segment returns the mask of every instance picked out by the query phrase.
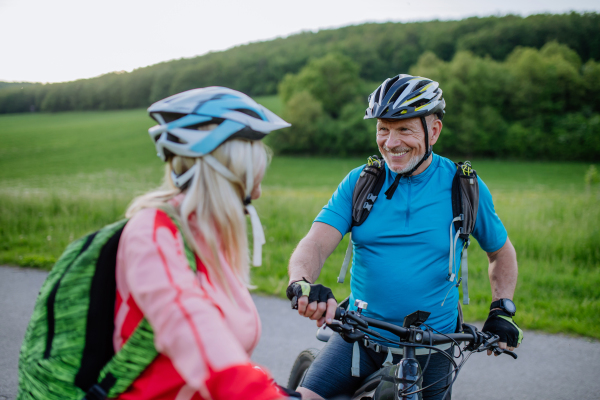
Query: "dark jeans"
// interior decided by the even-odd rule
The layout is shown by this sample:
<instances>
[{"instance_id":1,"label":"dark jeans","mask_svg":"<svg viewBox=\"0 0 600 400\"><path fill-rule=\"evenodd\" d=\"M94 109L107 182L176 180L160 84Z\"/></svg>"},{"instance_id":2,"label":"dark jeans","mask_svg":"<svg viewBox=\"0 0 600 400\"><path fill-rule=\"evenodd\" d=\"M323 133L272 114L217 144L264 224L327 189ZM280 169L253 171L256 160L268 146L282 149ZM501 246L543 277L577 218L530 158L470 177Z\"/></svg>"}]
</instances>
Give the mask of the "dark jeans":
<instances>
[{"instance_id":1,"label":"dark jeans","mask_svg":"<svg viewBox=\"0 0 600 400\"><path fill-rule=\"evenodd\" d=\"M360 345L360 377L352 377L351 370L353 344L347 343L337 334L333 334L309 369L301 386L310 390L327 399L332 397L341 395L352 396L362 383L365 378L380 369L388 353L377 353ZM451 363L446 357L439 353L433 352L423 378L423 388L442 378L451 371ZM424 400L441 400L444 393L443 387L450 382L452 377L448 375L447 379L443 379L432 387L424 391L423 396ZM424 367L428 354L416 356L417 361ZM393 363L397 364L401 360L402 356L394 355ZM451 400L450 391L444 400Z\"/></svg>"}]
</instances>

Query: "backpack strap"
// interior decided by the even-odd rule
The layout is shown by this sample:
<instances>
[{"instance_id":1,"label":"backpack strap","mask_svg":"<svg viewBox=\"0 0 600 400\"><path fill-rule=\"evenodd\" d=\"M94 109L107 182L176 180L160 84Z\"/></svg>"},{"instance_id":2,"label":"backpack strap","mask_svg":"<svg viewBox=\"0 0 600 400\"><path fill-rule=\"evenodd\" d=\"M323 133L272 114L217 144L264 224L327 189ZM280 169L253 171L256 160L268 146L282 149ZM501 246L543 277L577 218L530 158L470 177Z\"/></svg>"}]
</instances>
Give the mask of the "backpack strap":
<instances>
[{"instance_id":1,"label":"backpack strap","mask_svg":"<svg viewBox=\"0 0 600 400\"><path fill-rule=\"evenodd\" d=\"M366 165L360 175L354 188L352 203L352 218L351 229L355 226L360 226L367 218L380 192L385 180L385 161L376 155L369 157ZM339 284L344 282L347 271L352 255L352 240L350 231L349 238L349 242L341 269L337 280Z\"/></svg>"},{"instance_id":2,"label":"backpack strap","mask_svg":"<svg viewBox=\"0 0 600 400\"><path fill-rule=\"evenodd\" d=\"M129 386L135 381L157 356L158 352L154 345L154 336L153 329L144 317L140 322L132 334L123 346L102 369L99 376L98 383L91 388L85 398L87 400L95 399L89 396L90 392L95 392L104 393L104 398L114 398L126 391Z\"/></svg>"},{"instance_id":3,"label":"backpack strap","mask_svg":"<svg viewBox=\"0 0 600 400\"><path fill-rule=\"evenodd\" d=\"M118 244L127 220L123 220L103 228L95 234L93 241L103 246L97 250L95 246L90 246L91 250L80 257L90 258L89 265L95 264L95 268L89 268L93 275L89 292L89 301L85 332L85 344L82 355L80 366L75 377L75 385L85 391L97 381L98 373L114 354L113 340L114 324L114 302L116 298L116 263Z\"/></svg>"},{"instance_id":4,"label":"backpack strap","mask_svg":"<svg viewBox=\"0 0 600 400\"><path fill-rule=\"evenodd\" d=\"M354 187L352 203L352 222L351 227L360 226L367 218L377 198L385 180L385 161L376 155L369 157L366 165L363 169Z\"/></svg>"},{"instance_id":5,"label":"backpack strap","mask_svg":"<svg viewBox=\"0 0 600 400\"><path fill-rule=\"evenodd\" d=\"M119 396L138 378L157 356L158 352L154 345L154 332L147 320L143 318L121 349L108 360L101 369L96 382L87 390L84 400L102 400ZM97 269L106 267L106 263L111 263L113 275L115 270L113 264L116 264L116 254L118 242L126 221L124 221L120 229L106 244L113 244L109 248L105 247L108 252L103 259L99 257ZM189 266L196 273L197 267L195 255L182 234L185 255ZM183 232L177 220L167 213L180 232ZM112 330L110 334L110 344L112 350ZM114 323L111 323L112 329L114 329ZM95 318L91 317L88 321ZM116 280L114 284L116 289Z\"/></svg>"},{"instance_id":6,"label":"backpack strap","mask_svg":"<svg viewBox=\"0 0 600 400\"><path fill-rule=\"evenodd\" d=\"M463 304L469 305L468 284L468 270L467 249L470 244L470 236L473 231L477 217L479 198L479 186L476 172L472 167L470 161L455 163L457 169L452 184L452 199L453 219L450 225L450 245L449 268L447 279L450 282L454 282L456 277L455 269L456 257L456 246L459 238L463 239L464 243L461 252L461 259L460 264L462 268L462 277L456 282L457 288L464 279L463 294ZM453 225L456 231L454 238L452 229Z\"/></svg>"}]
</instances>

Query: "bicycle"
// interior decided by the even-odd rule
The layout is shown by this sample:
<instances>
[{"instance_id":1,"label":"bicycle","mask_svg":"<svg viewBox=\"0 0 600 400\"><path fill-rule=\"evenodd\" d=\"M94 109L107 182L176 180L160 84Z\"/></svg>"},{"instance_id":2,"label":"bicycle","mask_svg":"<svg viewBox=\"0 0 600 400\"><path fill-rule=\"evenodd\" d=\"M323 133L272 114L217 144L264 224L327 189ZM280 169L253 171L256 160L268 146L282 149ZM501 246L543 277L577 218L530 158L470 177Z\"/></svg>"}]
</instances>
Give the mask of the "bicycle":
<instances>
[{"instance_id":1,"label":"bicycle","mask_svg":"<svg viewBox=\"0 0 600 400\"><path fill-rule=\"evenodd\" d=\"M472 354L489 350L493 351L496 355L507 354L517 360L516 353L499 347L499 336L478 331L476 327L468 324L462 324L462 332L449 334L436 333L424 323L431 313L424 311L417 311L405 317L403 327L361 315L363 310L369 305L362 300L356 300L357 311L348 311L343 307L337 307L333 323L322 326L317 332L317 338L325 343L334 332L338 332L348 343L363 340L367 346L375 338L387 343L403 347L403 357L399 363L391 366L383 366L377 371L364 379L360 387L352 396L352 400L421 400L423 391L437 382L422 388L422 378L433 350L438 350L435 346L445 344L454 344L459 351L457 356L448 354L444 351L439 352L450 359L453 369L443 379L453 376L451 382L443 388L445 397L455 381L463 365ZM318 354L317 349L307 349L300 353L292 368L288 383L288 389L294 390L301 385L308 369ZM430 349L429 354L423 370L415 357L416 347ZM369 327L378 328L394 334L400 339L398 341L386 338ZM462 349L459 344L466 343ZM458 365L454 358L460 359ZM425 330L418 328L424 326Z\"/></svg>"}]
</instances>

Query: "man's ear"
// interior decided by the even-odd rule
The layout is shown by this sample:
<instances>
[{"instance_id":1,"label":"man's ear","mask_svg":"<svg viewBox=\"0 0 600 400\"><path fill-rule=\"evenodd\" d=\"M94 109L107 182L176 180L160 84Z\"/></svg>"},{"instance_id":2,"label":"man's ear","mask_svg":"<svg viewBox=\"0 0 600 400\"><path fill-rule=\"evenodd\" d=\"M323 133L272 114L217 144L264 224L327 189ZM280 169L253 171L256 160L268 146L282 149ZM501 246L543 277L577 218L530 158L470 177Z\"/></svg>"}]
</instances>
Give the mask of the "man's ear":
<instances>
[{"instance_id":1,"label":"man's ear","mask_svg":"<svg viewBox=\"0 0 600 400\"><path fill-rule=\"evenodd\" d=\"M440 135L443 125L442 121L440 119L436 118L435 118L430 125L430 145L433 146L437 141Z\"/></svg>"}]
</instances>

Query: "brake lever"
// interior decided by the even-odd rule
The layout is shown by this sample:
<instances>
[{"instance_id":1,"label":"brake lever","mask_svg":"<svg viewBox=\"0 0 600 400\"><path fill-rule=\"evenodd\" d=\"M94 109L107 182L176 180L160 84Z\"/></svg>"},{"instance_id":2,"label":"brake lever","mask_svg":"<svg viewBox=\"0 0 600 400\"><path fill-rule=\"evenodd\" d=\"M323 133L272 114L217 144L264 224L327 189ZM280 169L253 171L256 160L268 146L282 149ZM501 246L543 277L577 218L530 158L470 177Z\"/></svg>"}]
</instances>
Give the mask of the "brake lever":
<instances>
[{"instance_id":1,"label":"brake lever","mask_svg":"<svg viewBox=\"0 0 600 400\"><path fill-rule=\"evenodd\" d=\"M495 353L493 354L499 355L504 353L510 355L513 359L517 359L518 357L516 353L512 351L505 349L503 349L496 345L497 346L494 346L490 349Z\"/></svg>"},{"instance_id":2,"label":"brake lever","mask_svg":"<svg viewBox=\"0 0 600 400\"><path fill-rule=\"evenodd\" d=\"M361 315L353 311L350 311L345 314L347 322L350 324L355 324L365 328L368 328L368 323L360 318Z\"/></svg>"},{"instance_id":3,"label":"brake lever","mask_svg":"<svg viewBox=\"0 0 600 400\"><path fill-rule=\"evenodd\" d=\"M342 322L337 320L332 320L332 322L330 323L326 323L326 326L335 332L340 333L342 332L344 328Z\"/></svg>"},{"instance_id":4,"label":"brake lever","mask_svg":"<svg viewBox=\"0 0 600 400\"><path fill-rule=\"evenodd\" d=\"M482 347L481 351L485 350L488 348L498 347L497 346L500 339L498 335L494 335L489 338L490 339L485 340L481 347Z\"/></svg>"}]
</instances>

